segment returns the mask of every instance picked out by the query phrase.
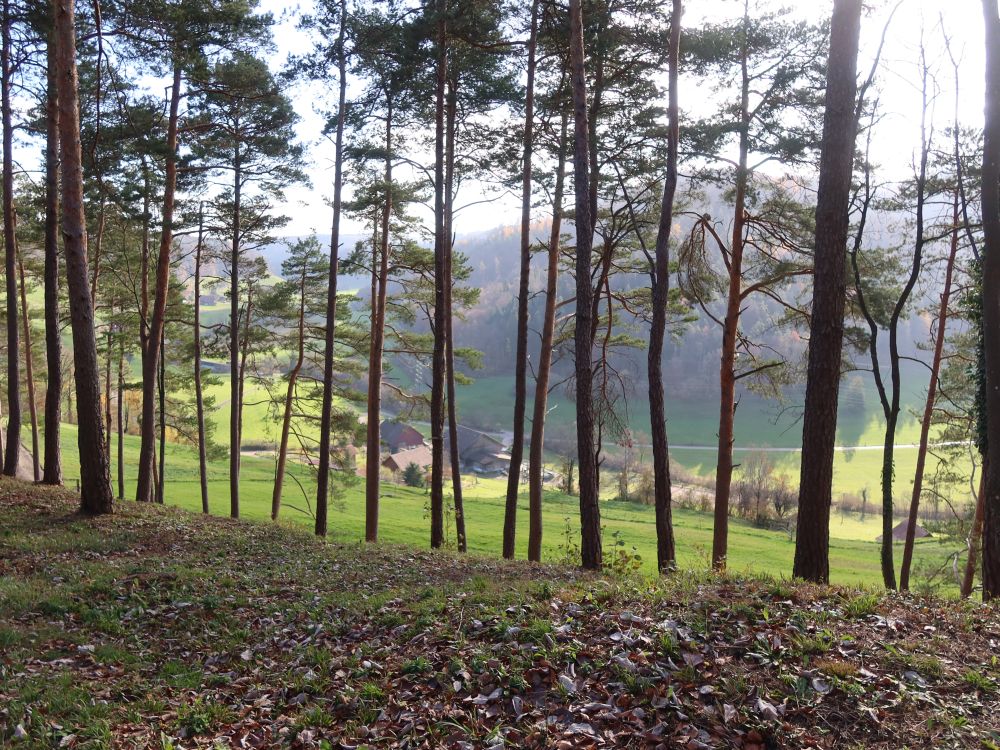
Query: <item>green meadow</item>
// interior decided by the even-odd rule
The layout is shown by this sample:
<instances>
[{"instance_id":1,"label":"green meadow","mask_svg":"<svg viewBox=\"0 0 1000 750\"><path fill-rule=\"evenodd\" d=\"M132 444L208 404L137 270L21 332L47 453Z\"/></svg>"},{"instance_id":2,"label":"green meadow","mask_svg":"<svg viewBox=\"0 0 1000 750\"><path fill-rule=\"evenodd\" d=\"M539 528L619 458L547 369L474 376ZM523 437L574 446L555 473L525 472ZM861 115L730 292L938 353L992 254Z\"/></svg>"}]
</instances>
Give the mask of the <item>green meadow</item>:
<instances>
[{"instance_id":1,"label":"green meadow","mask_svg":"<svg viewBox=\"0 0 1000 750\"><path fill-rule=\"evenodd\" d=\"M856 515L834 515L831 521L831 576L834 583L873 584L880 582L878 547L873 539L880 533L879 521L871 514L863 523ZM791 569L794 543L787 532L760 529L734 518L731 522L729 568L787 577ZM607 500L601 502L606 554L639 555L644 572L655 573L655 532L651 507ZM463 481L469 550L474 553L499 556L506 480L468 477ZM383 483L380 536L385 542L427 546L429 537L427 491ZM549 560L571 559L578 539L577 499L551 490L545 497L543 558ZM194 511L201 510L196 452L188 446L168 444L166 462L166 503ZM241 479L241 516L264 523L269 517L275 463L271 457L243 456ZM680 566L693 568L706 567L711 546L712 515L678 507L674 513ZM339 541L358 541L364 537L363 488L360 480L337 490L330 516L331 535ZM282 522L311 526L313 479L308 468L293 463L284 490ZM209 466L210 512L225 516L230 511L226 461L217 461ZM917 542L917 569L941 568L954 550L934 539ZM67 485L72 486L78 475L76 456L76 427L66 424L63 435ZM139 437L128 435L125 441L126 498L134 491ZM519 510L518 555L524 557L527 532L526 487ZM451 514L446 522L450 544L455 539Z\"/></svg>"},{"instance_id":2,"label":"green meadow","mask_svg":"<svg viewBox=\"0 0 1000 750\"><path fill-rule=\"evenodd\" d=\"M882 461L883 424L876 404L865 402L875 408L864 413L854 410L846 411L840 416L839 444L858 447L836 452L833 490L835 498L844 494L859 495L866 488L873 503L879 492ZM797 484L798 479L801 424L789 416L777 420L774 404L751 394L746 397L737 415L735 461L739 463L763 448L775 471ZM705 402L674 400L668 404L668 424L672 447L671 460L690 473L704 477L714 477L716 461L716 407ZM484 378L458 388L459 421L478 428L500 430L510 423L513 406L512 381L508 378ZM277 442L278 426L268 402L267 388L249 381L246 386L243 441L246 446L272 446ZM919 421L905 409L896 436L895 494L899 502L908 502L916 466ZM216 424L216 440L225 441L228 434L229 408L229 376L221 375L219 384L206 389L206 394L215 396L216 410L209 416ZM572 430L573 403L561 394L552 394L549 436ZM648 415L632 413L630 417L637 444L635 459L646 464L651 462L650 449L643 444L648 440ZM963 505L970 500L967 486L942 490L954 504ZM934 477L940 458L932 452L927 459L926 477ZM276 381L271 390L283 398L285 383ZM959 468L968 472L972 466L963 460ZM913 393L910 404L918 397Z\"/></svg>"}]
</instances>

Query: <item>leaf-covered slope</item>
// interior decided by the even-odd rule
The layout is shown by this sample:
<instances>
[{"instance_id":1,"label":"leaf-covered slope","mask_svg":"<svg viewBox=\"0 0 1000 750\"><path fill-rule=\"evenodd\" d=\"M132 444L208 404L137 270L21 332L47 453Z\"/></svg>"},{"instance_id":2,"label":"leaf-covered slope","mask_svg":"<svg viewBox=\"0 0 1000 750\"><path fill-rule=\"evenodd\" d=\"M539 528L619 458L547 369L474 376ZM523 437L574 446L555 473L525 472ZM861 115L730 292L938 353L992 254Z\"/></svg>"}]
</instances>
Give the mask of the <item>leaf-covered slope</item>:
<instances>
[{"instance_id":1,"label":"leaf-covered slope","mask_svg":"<svg viewBox=\"0 0 1000 750\"><path fill-rule=\"evenodd\" d=\"M374 747L425 748L548 747L991 747L1000 728L999 673L993 654L1000 627L995 610L972 604L883 597L870 592L814 588L760 579L710 578L683 573L664 583L583 577L570 570L395 548L323 544L296 530L200 517L169 509L122 504L115 516L88 521L73 515L76 499L69 493L3 480L0 491L0 747Z\"/></svg>"}]
</instances>

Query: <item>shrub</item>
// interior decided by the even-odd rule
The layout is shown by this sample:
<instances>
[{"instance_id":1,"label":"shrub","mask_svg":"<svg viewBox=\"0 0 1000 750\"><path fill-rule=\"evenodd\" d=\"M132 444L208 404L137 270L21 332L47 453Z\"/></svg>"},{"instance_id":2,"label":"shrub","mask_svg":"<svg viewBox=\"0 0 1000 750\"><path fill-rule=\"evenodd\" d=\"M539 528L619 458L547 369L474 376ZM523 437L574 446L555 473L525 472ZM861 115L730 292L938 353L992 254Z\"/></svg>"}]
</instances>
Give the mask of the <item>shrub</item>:
<instances>
[{"instance_id":1,"label":"shrub","mask_svg":"<svg viewBox=\"0 0 1000 750\"><path fill-rule=\"evenodd\" d=\"M403 477L404 484L410 487L423 488L425 484L423 472L419 466L415 463L411 462L404 468Z\"/></svg>"}]
</instances>

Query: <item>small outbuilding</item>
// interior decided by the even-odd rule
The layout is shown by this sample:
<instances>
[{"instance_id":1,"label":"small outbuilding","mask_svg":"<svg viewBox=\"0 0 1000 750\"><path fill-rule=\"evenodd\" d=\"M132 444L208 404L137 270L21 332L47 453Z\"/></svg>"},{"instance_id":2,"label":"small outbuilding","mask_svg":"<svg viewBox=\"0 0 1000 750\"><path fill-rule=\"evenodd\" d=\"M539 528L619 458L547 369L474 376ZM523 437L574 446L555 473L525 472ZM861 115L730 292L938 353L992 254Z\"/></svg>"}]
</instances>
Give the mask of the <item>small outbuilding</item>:
<instances>
[{"instance_id":1,"label":"small outbuilding","mask_svg":"<svg viewBox=\"0 0 1000 750\"><path fill-rule=\"evenodd\" d=\"M906 538L909 525L908 520L903 520L892 529L892 537L894 542L904 542ZM914 538L917 539L931 537L931 533L917 523L914 528ZM876 539L877 542L881 542L883 537L881 534Z\"/></svg>"}]
</instances>

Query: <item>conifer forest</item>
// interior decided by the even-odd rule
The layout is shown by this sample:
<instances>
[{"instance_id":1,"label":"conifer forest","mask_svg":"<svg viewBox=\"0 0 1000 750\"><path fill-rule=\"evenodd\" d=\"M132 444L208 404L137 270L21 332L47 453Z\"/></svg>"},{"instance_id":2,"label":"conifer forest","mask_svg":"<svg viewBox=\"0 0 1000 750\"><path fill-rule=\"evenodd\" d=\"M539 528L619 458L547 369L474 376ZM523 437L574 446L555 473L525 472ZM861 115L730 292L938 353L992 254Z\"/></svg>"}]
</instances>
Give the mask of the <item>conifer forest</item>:
<instances>
[{"instance_id":1,"label":"conifer forest","mask_svg":"<svg viewBox=\"0 0 1000 750\"><path fill-rule=\"evenodd\" d=\"M999 599L1000 595L1000 7L997 0L302 0L0 0L3 269L0 378L0 747L559 748L1000 747Z\"/></svg>"}]
</instances>

